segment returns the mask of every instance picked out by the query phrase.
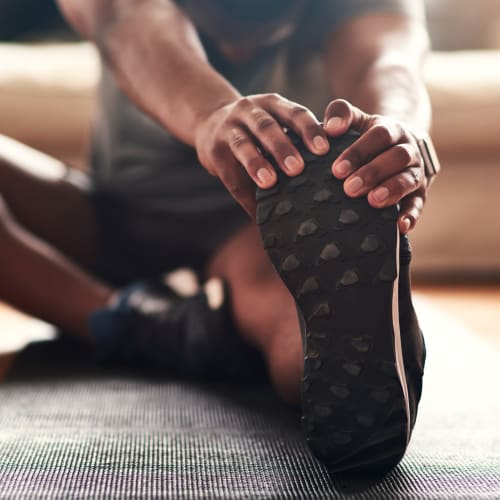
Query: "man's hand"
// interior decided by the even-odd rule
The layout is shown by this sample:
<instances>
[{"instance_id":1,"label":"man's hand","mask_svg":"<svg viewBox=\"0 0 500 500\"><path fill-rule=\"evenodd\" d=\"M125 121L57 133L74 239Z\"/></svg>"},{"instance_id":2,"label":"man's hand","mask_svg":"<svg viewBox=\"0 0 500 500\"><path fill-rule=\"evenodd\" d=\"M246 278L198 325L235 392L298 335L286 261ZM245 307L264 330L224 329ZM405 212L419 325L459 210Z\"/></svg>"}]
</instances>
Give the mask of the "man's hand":
<instances>
[{"instance_id":1,"label":"man's hand","mask_svg":"<svg viewBox=\"0 0 500 500\"><path fill-rule=\"evenodd\" d=\"M262 94L240 98L217 109L200 121L196 129L195 138L195 145L201 164L213 175L218 176L228 190L253 219L255 215L255 184L264 189L272 187L278 179L275 170L262 153L271 155L284 173L290 176L295 176L301 173L304 167L304 160L283 130L284 126L294 130L301 138L312 153L322 155L328 153L329 145L325 131L309 110L276 94Z\"/></svg>"},{"instance_id":2,"label":"man's hand","mask_svg":"<svg viewBox=\"0 0 500 500\"><path fill-rule=\"evenodd\" d=\"M342 153L332 166L332 172L338 179L345 179L344 188L347 195L353 197L367 196L369 202L375 209L400 203L401 209L398 223L401 234L405 234L414 227L422 211L426 196L427 185L421 155L416 142L408 126L391 118L379 115L369 115L344 100L335 100L328 105L324 118L324 126L328 135L334 137L341 135L351 128L362 134L358 140Z\"/></svg>"}]
</instances>

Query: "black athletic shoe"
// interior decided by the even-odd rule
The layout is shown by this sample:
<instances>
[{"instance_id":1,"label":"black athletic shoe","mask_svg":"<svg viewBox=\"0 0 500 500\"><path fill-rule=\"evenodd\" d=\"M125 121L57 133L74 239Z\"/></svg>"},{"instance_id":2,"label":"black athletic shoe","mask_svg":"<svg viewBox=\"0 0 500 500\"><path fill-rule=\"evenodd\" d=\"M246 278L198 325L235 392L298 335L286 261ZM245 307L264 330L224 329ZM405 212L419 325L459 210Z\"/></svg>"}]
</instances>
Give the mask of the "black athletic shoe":
<instances>
[{"instance_id":1,"label":"black athletic shoe","mask_svg":"<svg viewBox=\"0 0 500 500\"><path fill-rule=\"evenodd\" d=\"M423 368L423 340L411 303L407 263L402 288L399 287L400 239L397 224L398 208L394 206L379 210L370 206L366 198L351 199L344 193L343 182L332 176L331 166L335 158L359 136L351 132L330 141L331 149L328 155L319 157L308 152L297 137L291 133L292 139L305 158L305 171L297 177L288 177L280 172L277 185L270 190L257 190L257 218L264 245L274 266L295 299L301 321L304 350L304 375L301 388L304 431L308 442L317 457L325 463L331 472L358 472L383 473L394 467L404 455L415 420ZM400 311L400 299L404 309Z\"/></svg>"},{"instance_id":2,"label":"black athletic shoe","mask_svg":"<svg viewBox=\"0 0 500 500\"><path fill-rule=\"evenodd\" d=\"M212 309L203 290L190 297L182 297L161 281L153 281L136 283L121 291L114 306L97 311L90 317L90 329L97 342L97 349L103 359L114 360L131 365L153 368L172 375L192 377L214 380L219 379L234 381L253 381L262 378L265 371L261 354L244 342L234 328L226 290L224 299L219 308Z\"/></svg>"}]
</instances>

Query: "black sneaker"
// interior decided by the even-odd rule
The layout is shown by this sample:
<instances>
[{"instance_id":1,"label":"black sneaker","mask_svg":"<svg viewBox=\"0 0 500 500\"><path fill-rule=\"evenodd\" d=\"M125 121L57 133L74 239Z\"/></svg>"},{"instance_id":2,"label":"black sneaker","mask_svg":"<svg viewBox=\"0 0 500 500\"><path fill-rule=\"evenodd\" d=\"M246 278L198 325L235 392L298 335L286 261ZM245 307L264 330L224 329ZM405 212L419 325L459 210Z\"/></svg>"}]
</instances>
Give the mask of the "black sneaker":
<instances>
[{"instance_id":1,"label":"black sneaker","mask_svg":"<svg viewBox=\"0 0 500 500\"><path fill-rule=\"evenodd\" d=\"M331 141L330 153L322 157L311 154L294 134L289 134L307 162L304 172L296 177L289 177L278 171L278 184L270 190L257 190L257 221L260 226L263 243L274 266L295 299L299 313L304 347L304 375L301 387L303 426L307 441L318 458L333 472L358 472L383 473L394 467L404 455L415 420L418 401L420 397L423 362L423 341L411 303L409 280L406 276L401 290L399 286L400 238L397 225L398 211L397 206L381 209L372 208L365 197L354 199L344 194L343 183L331 174L331 163L360 136L352 131ZM404 309L400 311L400 297L404 303Z\"/></svg>"},{"instance_id":2,"label":"black sneaker","mask_svg":"<svg viewBox=\"0 0 500 500\"><path fill-rule=\"evenodd\" d=\"M120 292L114 306L97 311L90 317L90 329L96 340L98 353L101 358L139 367L148 367L171 375L215 380L250 381L261 379L265 374L264 362L259 352L244 342L234 327L228 299L227 287L224 286L224 298L217 308L211 308L204 290L200 289L196 294L189 297L181 296L161 280L134 283Z\"/></svg>"}]
</instances>

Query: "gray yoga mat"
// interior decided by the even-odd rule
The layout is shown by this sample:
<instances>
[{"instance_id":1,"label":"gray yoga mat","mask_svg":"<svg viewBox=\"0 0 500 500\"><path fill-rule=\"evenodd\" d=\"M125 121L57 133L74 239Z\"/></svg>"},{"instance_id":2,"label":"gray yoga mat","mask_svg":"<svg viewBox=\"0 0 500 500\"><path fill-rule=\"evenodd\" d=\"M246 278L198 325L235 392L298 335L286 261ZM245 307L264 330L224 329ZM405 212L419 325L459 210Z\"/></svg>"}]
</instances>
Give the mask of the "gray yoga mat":
<instances>
[{"instance_id":1,"label":"gray yoga mat","mask_svg":"<svg viewBox=\"0 0 500 500\"><path fill-rule=\"evenodd\" d=\"M380 482L365 478L336 479L329 476L310 454L300 433L298 413L282 404L268 387L223 387L99 369L89 361L86 355L63 343L47 343L32 346L19 360L8 381L0 387L0 498L341 498L500 498L500 355L449 319L427 320L428 364L420 416L409 451L400 466Z\"/></svg>"}]
</instances>

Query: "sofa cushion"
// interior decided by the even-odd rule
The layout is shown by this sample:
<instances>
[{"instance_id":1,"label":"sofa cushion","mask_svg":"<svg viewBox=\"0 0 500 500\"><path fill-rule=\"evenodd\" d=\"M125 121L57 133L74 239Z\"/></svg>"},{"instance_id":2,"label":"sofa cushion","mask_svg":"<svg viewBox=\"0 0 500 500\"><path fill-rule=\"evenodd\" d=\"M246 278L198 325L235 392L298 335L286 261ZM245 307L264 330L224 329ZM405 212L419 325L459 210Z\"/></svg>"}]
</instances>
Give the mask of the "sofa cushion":
<instances>
[{"instance_id":1,"label":"sofa cushion","mask_svg":"<svg viewBox=\"0 0 500 500\"><path fill-rule=\"evenodd\" d=\"M500 153L500 51L439 52L433 53L427 62L426 79L433 107L433 135L440 153L461 156L468 154L474 157Z\"/></svg>"},{"instance_id":2,"label":"sofa cushion","mask_svg":"<svg viewBox=\"0 0 500 500\"><path fill-rule=\"evenodd\" d=\"M490 49L495 48L500 50L500 39L497 31L500 20L500 2L496 0L426 0L428 23L434 49L442 50Z\"/></svg>"},{"instance_id":3,"label":"sofa cushion","mask_svg":"<svg viewBox=\"0 0 500 500\"><path fill-rule=\"evenodd\" d=\"M2 63L0 70L0 133L13 137L34 147L52 153L69 153L82 152L88 139L89 126L92 119L94 92L100 73L100 64L95 50L89 43L76 43L45 45L23 45L0 43L0 59Z\"/></svg>"}]
</instances>

